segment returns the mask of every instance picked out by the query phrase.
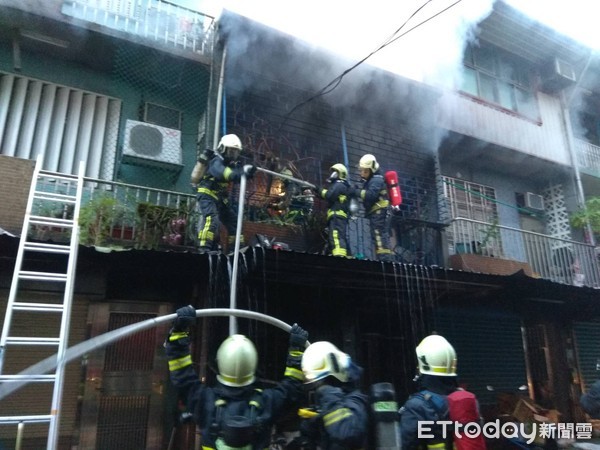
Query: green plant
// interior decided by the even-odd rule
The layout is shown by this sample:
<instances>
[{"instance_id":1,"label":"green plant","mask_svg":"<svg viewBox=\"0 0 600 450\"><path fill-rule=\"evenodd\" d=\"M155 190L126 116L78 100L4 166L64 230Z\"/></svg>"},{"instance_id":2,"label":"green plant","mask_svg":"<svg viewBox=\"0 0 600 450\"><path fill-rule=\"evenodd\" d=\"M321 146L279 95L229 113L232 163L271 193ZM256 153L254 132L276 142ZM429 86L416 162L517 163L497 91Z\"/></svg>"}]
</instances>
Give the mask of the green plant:
<instances>
[{"instance_id":1,"label":"green plant","mask_svg":"<svg viewBox=\"0 0 600 450\"><path fill-rule=\"evenodd\" d=\"M570 215L570 222L573 227L583 229L589 225L594 233L600 233L600 197L590 197L585 203L585 208L581 208Z\"/></svg>"},{"instance_id":2,"label":"green plant","mask_svg":"<svg viewBox=\"0 0 600 450\"><path fill-rule=\"evenodd\" d=\"M112 227L123 219L125 215L125 207L115 198L107 194L102 194L89 201L81 207L79 216L80 234L80 243L87 245L101 246L106 244L109 237Z\"/></svg>"},{"instance_id":3,"label":"green plant","mask_svg":"<svg viewBox=\"0 0 600 450\"><path fill-rule=\"evenodd\" d=\"M499 243L500 234L500 230L498 226L499 223L497 217L483 230L483 236L476 250L476 253L484 253L493 256L494 251L497 247Z\"/></svg>"},{"instance_id":4,"label":"green plant","mask_svg":"<svg viewBox=\"0 0 600 450\"><path fill-rule=\"evenodd\" d=\"M185 230L190 212L183 204L179 208L156 205L149 203L139 203L137 206L137 211L139 222L140 233L137 234L137 248L157 249L160 244L180 245L184 243L185 239Z\"/></svg>"}]
</instances>

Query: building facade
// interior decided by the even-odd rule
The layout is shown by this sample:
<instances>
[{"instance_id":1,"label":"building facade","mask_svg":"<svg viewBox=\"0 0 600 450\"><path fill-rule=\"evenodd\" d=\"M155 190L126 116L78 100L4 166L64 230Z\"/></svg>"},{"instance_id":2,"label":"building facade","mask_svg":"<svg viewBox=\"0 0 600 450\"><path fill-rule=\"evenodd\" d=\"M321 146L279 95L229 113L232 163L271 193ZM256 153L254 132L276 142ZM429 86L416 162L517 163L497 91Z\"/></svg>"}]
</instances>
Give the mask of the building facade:
<instances>
[{"instance_id":1,"label":"building facade","mask_svg":"<svg viewBox=\"0 0 600 450\"><path fill-rule=\"evenodd\" d=\"M54 0L39 12L32 1L3 4L0 49L0 184L4 200L0 212L3 236L0 292L4 311L9 293L33 167L39 158L47 172L76 173L79 161L86 161L84 202L97 212L107 197L112 221L100 230L87 226L79 255L69 342L75 344L135 322L170 313L182 305L210 308L228 306L230 255L211 256L196 254L194 195L188 181L199 151L215 145L221 135L234 132L243 140L245 161L277 173L288 168L295 177L316 185L324 183L334 163L346 164L352 184L359 183L357 164L362 154L373 153L384 169L398 172L404 202L391 218L396 263L376 263L364 210L350 220L349 237L353 258L341 261L322 254L322 205L316 200L309 220L299 223L272 207L282 183L260 171L249 181L245 201L245 234L262 234L290 243L291 252L252 246L244 255L240 307L266 313L309 329L312 340L331 339L365 367L365 385L392 380L401 402L413 390L415 344L434 330L446 336L458 348L460 380L478 395L488 419L498 412L496 392L512 392L524 384L530 397L545 408L559 410L563 421L585 420L578 406L579 395L596 377L597 350L593 344L600 331L595 305L600 274L593 233L571 227L569 216L600 191L597 103L599 63L590 50L526 18L500 1L478 27L478 37L464 49L462 84L451 90L414 81L362 64L326 94L320 80L333 80L353 63L314 48L294 38L226 11L216 24L214 18L157 0L121 3ZM68 365L61 415L59 448L163 448L173 436L183 448L193 448L193 430L176 424L177 403L170 386L162 344L164 327L140 333L84 356ZM240 328L258 344L266 382L281 376L286 337L268 326L240 323ZM205 379L213 379L212 358L227 326L218 318L199 325L194 356ZM49 392L37 386L24 388L0 400L1 415L30 415L45 407ZM43 283L23 286L26 299L57 298L58 290ZM25 441L33 448L44 444L47 431L44 424L27 424ZM6 363L24 369L47 355L33 352ZM34 229L34 239L59 241L61 230ZM14 444L16 424L0 426L1 443ZM24 320L14 324L24 333L53 326ZM35 258L40 267L61 264L60 260ZM172 222L183 218L185 232ZM48 214L69 215L65 208Z\"/></svg>"}]
</instances>

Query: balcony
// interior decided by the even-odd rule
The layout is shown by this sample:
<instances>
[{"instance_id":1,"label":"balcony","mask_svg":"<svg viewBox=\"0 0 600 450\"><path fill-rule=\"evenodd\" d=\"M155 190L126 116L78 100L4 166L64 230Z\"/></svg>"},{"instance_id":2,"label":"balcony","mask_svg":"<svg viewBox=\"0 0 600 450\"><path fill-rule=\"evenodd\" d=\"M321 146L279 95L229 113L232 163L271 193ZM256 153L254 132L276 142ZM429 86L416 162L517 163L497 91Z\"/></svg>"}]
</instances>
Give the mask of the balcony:
<instances>
[{"instance_id":1,"label":"balcony","mask_svg":"<svg viewBox=\"0 0 600 450\"><path fill-rule=\"evenodd\" d=\"M212 44L214 32L214 18L210 16L160 0L125 0L121 1L71 0L65 0L60 11L67 16L86 21L139 38L146 42L161 46L166 49L179 51L188 56L201 56L210 59L212 52Z\"/></svg>"},{"instance_id":2,"label":"balcony","mask_svg":"<svg viewBox=\"0 0 600 450\"><path fill-rule=\"evenodd\" d=\"M462 259L460 255L478 255L481 262L478 267L468 267L475 272L500 266L501 259L512 264L513 273L521 268L529 275L561 283L579 286L600 287L600 264L594 247L587 244L494 224L486 223L469 219L455 218L448 228L448 238L450 261L455 263ZM461 267L453 267L466 269L464 261ZM489 271L487 273L502 273Z\"/></svg>"},{"instance_id":3,"label":"balcony","mask_svg":"<svg viewBox=\"0 0 600 450\"><path fill-rule=\"evenodd\" d=\"M195 195L85 177L79 220L80 230L80 244L113 251L124 249L179 251L196 251L198 214ZM250 245L258 233L274 241L276 237L292 249L302 251L316 251L322 249L321 236L322 226L310 213L296 216L292 214L289 218L265 216L265 210L273 199L262 190L248 194L243 229ZM73 209L71 204L38 199L32 206L32 215L60 219L72 219ZM70 237L70 229L65 227L31 224L28 233L30 239L42 242L67 242ZM75 195L75 182L59 181L58 177L44 178L38 190L64 195ZM231 198L238 199L239 191L235 188ZM225 236L221 236L221 243L227 242Z\"/></svg>"},{"instance_id":4,"label":"balcony","mask_svg":"<svg viewBox=\"0 0 600 450\"><path fill-rule=\"evenodd\" d=\"M170 249L184 251L194 246L196 218L194 195L90 178L85 178L79 219L80 229L80 243L84 245L109 248L116 250L123 248L150 249ZM32 207L32 215L62 219L72 218L73 210L72 205L46 200L38 200ZM28 233L31 240L65 242L70 238L70 229L53 226L31 224ZM60 194L74 195L76 187L74 182L65 182L49 179L42 186L38 186L38 190Z\"/></svg>"}]
</instances>

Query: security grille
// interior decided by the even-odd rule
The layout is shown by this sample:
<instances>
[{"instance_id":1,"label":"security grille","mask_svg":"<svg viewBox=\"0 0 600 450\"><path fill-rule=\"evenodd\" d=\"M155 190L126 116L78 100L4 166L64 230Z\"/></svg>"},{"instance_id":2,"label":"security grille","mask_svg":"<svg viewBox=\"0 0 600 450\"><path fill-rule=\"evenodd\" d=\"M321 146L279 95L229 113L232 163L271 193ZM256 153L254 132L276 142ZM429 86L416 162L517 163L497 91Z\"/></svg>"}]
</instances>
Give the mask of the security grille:
<instances>
[{"instance_id":1,"label":"security grille","mask_svg":"<svg viewBox=\"0 0 600 450\"><path fill-rule=\"evenodd\" d=\"M69 174L76 174L80 161L86 161L86 177L114 180L118 130L121 104L120 100L94 93L35 79L7 73L0 73L0 154L27 159L36 159L39 154L44 155L44 170Z\"/></svg>"}]
</instances>

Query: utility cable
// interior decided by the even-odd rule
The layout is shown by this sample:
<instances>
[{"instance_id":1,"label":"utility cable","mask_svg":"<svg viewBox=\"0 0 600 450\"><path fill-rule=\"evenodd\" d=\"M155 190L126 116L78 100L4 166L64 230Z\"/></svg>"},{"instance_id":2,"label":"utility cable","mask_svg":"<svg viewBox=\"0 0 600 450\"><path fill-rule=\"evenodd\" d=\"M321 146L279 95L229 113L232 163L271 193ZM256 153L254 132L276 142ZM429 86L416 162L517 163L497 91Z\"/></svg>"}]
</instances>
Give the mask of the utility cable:
<instances>
[{"instance_id":1,"label":"utility cable","mask_svg":"<svg viewBox=\"0 0 600 450\"><path fill-rule=\"evenodd\" d=\"M429 0L412 13L410 17L398 28L386 42L353 65L349 68L345 70L315 94L307 99L299 103L295 106L287 113L278 129L279 131L291 115L298 109L314 100L331 92L340 85L341 81L345 76L372 56L395 41L453 7L463 0L458 0L447 7L443 9L399 35L395 37L410 20L423 8L433 0Z\"/></svg>"}]
</instances>

